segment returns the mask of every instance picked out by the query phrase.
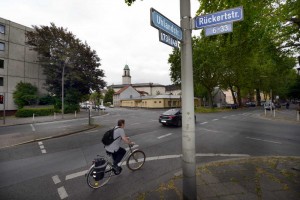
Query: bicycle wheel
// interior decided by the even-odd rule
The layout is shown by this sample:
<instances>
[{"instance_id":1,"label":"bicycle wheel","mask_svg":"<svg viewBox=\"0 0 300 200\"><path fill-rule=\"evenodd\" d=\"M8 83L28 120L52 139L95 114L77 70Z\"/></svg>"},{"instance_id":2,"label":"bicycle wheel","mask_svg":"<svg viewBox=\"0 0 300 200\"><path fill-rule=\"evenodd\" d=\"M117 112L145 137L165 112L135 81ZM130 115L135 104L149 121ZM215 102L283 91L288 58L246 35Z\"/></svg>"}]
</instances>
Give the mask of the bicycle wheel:
<instances>
[{"instance_id":1,"label":"bicycle wheel","mask_svg":"<svg viewBox=\"0 0 300 200\"><path fill-rule=\"evenodd\" d=\"M87 182L88 186L94 189L100 188L101 187L105 185L110 180L112 173L112 168L111 164L108 164L106 167L104 175L102 179L98 180L97 177L95 180L94 173L94 166L92 166L86 176L87 180Z\"/></svg>"},{"instance_id":2,"label":"bicycle wheel","mask_svg":"<svg viewBox=\"0 0 300 200\"><path fill-rule=\"evenodd\" d=\"M137 150L132 153L131 154L128 158L126 163L128 168L133 171L140 169L144 164L145 162L146 157L144 152L140 150Z\"/></svg>"}]
</instances>

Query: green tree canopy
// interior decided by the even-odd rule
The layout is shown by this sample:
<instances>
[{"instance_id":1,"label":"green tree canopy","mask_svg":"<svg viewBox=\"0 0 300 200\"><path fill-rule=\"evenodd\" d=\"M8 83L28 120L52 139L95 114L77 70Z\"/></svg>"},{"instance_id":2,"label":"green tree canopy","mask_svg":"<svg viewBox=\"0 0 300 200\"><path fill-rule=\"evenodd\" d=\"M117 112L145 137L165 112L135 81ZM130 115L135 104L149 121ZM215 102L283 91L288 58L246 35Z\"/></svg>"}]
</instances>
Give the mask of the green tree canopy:
<instances>
[{"instance_id":1,"label":"green tree canopy","mask_svg":"<svg viewBox=\"0 0 300 200\"><path fill-rule=\"evenodd\" d=\"M75 37L75 35L62 27L58 27L53 23L49 26L33 26L34 31L25 33L28 39L27 43L36 51L38 52L40 64L41 64L44 70L44 74L46 75L46 86L48 91L52 94L57 97L61 96L62 75L63 67L65 67L65 80L64 82L65 94L71 98L66 98L66 104L71 103L71 104L76 103L77 104L81 101L81 97L85 95L90 94L92 90L98 91L106 85L105 81L103 80L104 74L103 70L99 68L100 66L100 59L96 53L86 42L84 43Z\"/></svg>"},{"instance_id":2,"label":"green tree canopy","mask_svg":"<svg viewBox=\"0 0 300 200\"><path fill-rule=\"evenodd\" d=\"M113 96L115 92L114 91L112 88L109 88L106 94L105 93L104 102L105 103L111 102L113 105Z\"/></svg>"}]
</instances>

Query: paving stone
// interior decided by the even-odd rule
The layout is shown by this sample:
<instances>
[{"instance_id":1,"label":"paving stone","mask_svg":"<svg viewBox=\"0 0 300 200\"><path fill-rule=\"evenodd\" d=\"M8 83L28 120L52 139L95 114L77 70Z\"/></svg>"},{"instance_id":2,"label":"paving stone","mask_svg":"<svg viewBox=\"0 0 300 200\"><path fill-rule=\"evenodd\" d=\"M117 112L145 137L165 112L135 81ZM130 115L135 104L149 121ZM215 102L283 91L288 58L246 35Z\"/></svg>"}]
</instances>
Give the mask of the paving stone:
<instances>
[{"instance_id":1,"label":"paving stone","mask_svg":"<svg viewBox=\"0 0 300 200\"><path fill-rule=\"evenodd\" d=\"M198 186L197 187L197 195L201 198L199 199L210 197L216 197L216 195L214 191L210 186L206 185L200 185Z\"/></svg>"},{"instance_id":2,"label":"paving stone","mask_svg":"<svg viewBox=\"0 0 300 200\"><path fill-rule=\"evenodd\" d=\"M227 187L222 183L218 183L220 184L210 184L210 186L213 190L217 196L231 195L229 194L231 194Z\"/></svg>"},{"instance_id":3,"label":"paving stone","mask_svg":"<svg viewBox=\"0 0 300 200\"><path fill-rule=\"evenodd\" d=\"M203 179L204 181L204 182L209 184L214 183L219 183L220 182L218 178L210 174L201 174L202 181Z\"/></svg>"},{"instance_id":4,"label":"paving stone","mask_svg":"<svg viewBox=\"0 0 300 200\"><path fill-rule=\"evenodd\" d=\"M245 194L247 192L242 186L237 183L233 183L229 182L230 183L224 183L224 184L227 189L230 195L231 194Z\"/></svg>"}]
</instances>

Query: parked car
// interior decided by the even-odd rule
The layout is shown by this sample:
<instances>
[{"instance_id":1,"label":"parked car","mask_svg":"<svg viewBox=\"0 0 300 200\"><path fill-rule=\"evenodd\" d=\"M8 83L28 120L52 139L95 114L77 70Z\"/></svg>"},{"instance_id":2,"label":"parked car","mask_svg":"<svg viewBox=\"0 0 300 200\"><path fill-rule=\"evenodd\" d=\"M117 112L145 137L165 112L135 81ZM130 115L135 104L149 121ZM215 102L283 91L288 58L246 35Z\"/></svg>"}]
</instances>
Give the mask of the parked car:
<instances>
[{"instance_id":1,"label":"parked car","mask_svg":"<svg viewBox=\"0 0 300 200\"><path fill-rule=\"evenodd\" d=\"M112 104L108 107L113 108L114 108L114 105Z\"/></svg>"},{"instance_id":2,"label":"parked car","mask_svg":"<svg viewBox=\"0 0 300 200\"><path fill-rule=\"evenodd\" d=\"M106 109L105 106L101 105L99 107L100 110L105 110Z\"/></svg>"},{"instance_id":3,"label":"parked car","mask_svg":"<svg viewBox=\"0 0 300 200\"><path fill-rule=\"evenodd\" d=\"M237 107L237 104L225 104L224 107L227 108L233 109L237 109L238 105Z\"/></svg>"},{"instance_id":4,"label":"parked car","mask_svg":"<svg viewBox=\"0 0 300 200\"><path fill-rule=\"evenodd\" d=\"M256 105L256 103L254 102L246 102L246 106L249 107L255 107Z\"/></svg>"},{"instance_id":5,"label":"parked car","mask_svg":"<svg viewBox=\"0 0 300 200\"><path fill-rule=\"evenodd\" d=\"M182 126L182 114L180 109L171 109L163 113L159 116L159 123L160 123L165 126L167 125L171 125L178 126L178 127ZM196 121L196 115L195 117L195 123Z\"/></svg>"}]
</instances>

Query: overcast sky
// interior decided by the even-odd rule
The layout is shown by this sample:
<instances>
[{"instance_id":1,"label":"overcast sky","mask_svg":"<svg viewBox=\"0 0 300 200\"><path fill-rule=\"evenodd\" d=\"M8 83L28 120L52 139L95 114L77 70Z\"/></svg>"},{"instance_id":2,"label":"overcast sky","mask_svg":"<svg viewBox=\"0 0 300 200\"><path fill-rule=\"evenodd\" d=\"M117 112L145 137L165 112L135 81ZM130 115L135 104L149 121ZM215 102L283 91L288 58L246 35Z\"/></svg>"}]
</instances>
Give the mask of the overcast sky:
<instances>
[{"instance_id":1,"label":"overcast sky","mask_svg":"<svg viewBox=\"0 0 300 200\"><path fill-rule=\"evenodd\" d=\"M180 26L180 0L138 0L130 7L125 4L123 0L14 0L10 1L6 0L1 2L1 17L14 22L30 27L33 25L45 25L49 26L50 22L54 22L57 26L66 28L82 41L86 41L97 53L101 60L101 69L103 69L106 77L104 78L108 85L115 84L121 84L124 65L128 64L131 74L131 79L132 83L146 83L151 82L166 85L171 84L169 73L170 66L167 61L170 53L172 52L172 47L160 42L158 36L158 30L150 25L150 8L152 7ZM191 0L191 14L193 18L199 6L198 0ZM199 31L193 31L193 34L200 34Z\"/></svg>"}]
</instances>

